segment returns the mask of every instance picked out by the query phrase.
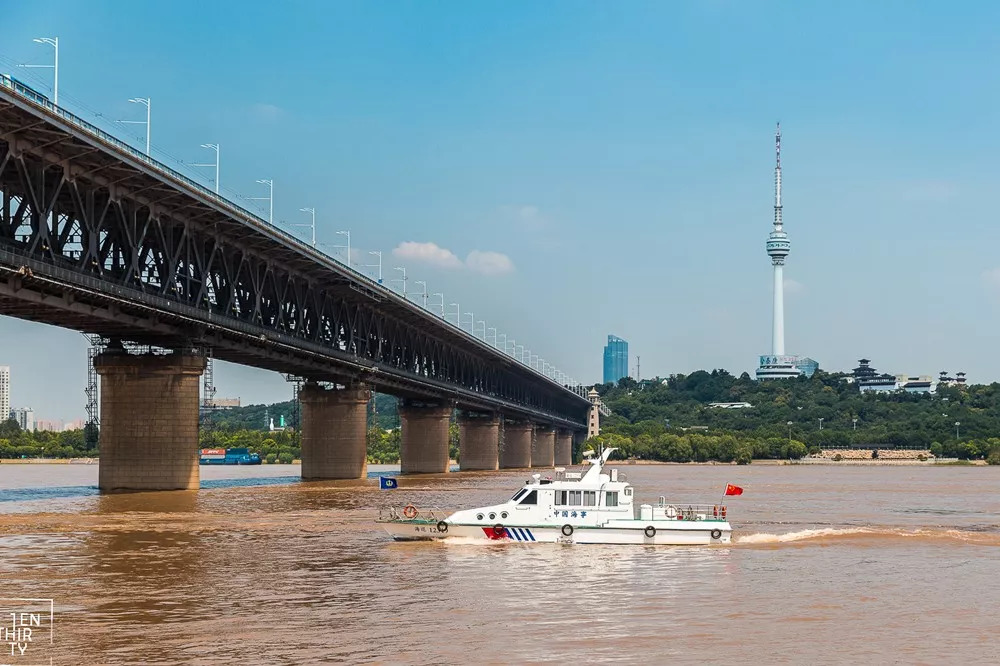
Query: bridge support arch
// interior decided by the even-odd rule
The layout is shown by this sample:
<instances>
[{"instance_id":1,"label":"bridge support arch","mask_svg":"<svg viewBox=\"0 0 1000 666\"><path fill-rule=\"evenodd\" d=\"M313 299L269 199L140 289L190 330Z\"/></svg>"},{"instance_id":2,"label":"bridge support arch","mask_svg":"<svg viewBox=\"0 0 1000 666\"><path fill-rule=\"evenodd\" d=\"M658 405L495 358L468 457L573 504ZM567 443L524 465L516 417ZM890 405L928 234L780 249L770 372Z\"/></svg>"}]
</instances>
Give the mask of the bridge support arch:
<instances>
[{"instance_id":1,"label":"bridge support arch","mask_svg":"<svg viewBox=\"0 0 1000 666\"><path fill-rule=\"evenodd\" d=\"M451 405L406 400L400 403L398 408L401 425L401 442L400 446L401 470L402 474L421 473L445 473L449 471L449 431L450 419L453 409Z\"/></svg>"},{"instance_id":2,"label":"bridge support arch","mask_svg":"<svg viewBox=\"0 0 1000 666\"><path fill-rule=\"evenodd\" d=\"M499 449L499 431L500 423L497 414L468 411L464 411L459 414L460 442L459 464L461 470L489 470L494 471L498 469Z\"/></svg>"},{"instance_id":3,"label":"bridge support arch","mask_svg":"<svg viewBox=\"0 0 1000 666\"><path fill-rule=\"evenodd\" d=\"M505 419L504 426L503 444L499 458L499 467L503 469L531 467L532 461L531 455L532 451L532 442L534 431L534 425L529 422L522 422L511 419Z\"/></svg>"},{"instance_id":4,"label":"bridge support arch","mask_svg":"<svg viewBox=\"0 0 1000 666\"><path fill-rule=\"evenodd\" d=\"M531 457L531 467L554 467L554 450L556 438L556 430L548 426L537 426L535 430L535 436L532 444Z\"/></svg>"},{"instance_id":5,"label":"bridge support arch","mask_svg":"<svg viewBox=\"0 0 1000 666\"><path fill-rule=\"evenodd\" d=\"M573 433L568 430L561 429L556 432L554 450L554 465L564 467L573 465Z\"/></svg>"},{"instance_id":6,"label":"bridge support arch","mask_svg":"<svg viewBox=\"0 0 1000 666\"><path fill-rule=\"evenodd\" d=\"M311 382L303 385L298 394L302 409L301 416L301 475L303 479L350 479L365 478L367 474L367 406L371 397L370 389L362 386L351 386L341 389L328 389Z\"/></svg>"},{"instance_id":7,"label":"bridge support arch","mask_svg":"<svg viewBox=\"0 0 1000 666\"><path fill-rule=\"evenodd\" d=\"M207 363L204 357L187 353L176 353L167 355L129 354L119 347L100 353L94 360L94 367L101 379L100 400L100 443L99 488L101 492L155 490L190 490L199 488L199 379Z\"/></svg>"}]
</instances>

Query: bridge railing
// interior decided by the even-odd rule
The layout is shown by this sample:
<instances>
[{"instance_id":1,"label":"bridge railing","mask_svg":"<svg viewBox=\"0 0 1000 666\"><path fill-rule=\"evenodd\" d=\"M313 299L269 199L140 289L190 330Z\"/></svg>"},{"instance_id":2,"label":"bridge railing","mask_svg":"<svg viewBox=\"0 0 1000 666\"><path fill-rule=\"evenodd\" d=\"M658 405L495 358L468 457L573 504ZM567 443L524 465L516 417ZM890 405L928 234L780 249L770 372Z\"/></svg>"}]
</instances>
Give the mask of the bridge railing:
<instances>
[{"instance_id":1,"label":"bridge railing","mask_svg":"<svg viewBox=\"0 0 1000 666\"><path fill-rule=\"evenodd\" d=\"M249 221L268 229L304 253L331 263L335 261L332 257L303 242L291 234L264 219L230 199L219 194L173 168L137 149L113 135L78 116L55 104L45 95L7 74L0 74L0 85L23 98L44 109L77 128L126 153L131 157L195 190L198 194L229 208ZM338 269L349 271L352 278L365 283L367 287L395 297L395 292L351 266L337 262ZM500 352L541 377L560 384L555 380L504 350L492 347L496 351ZM489 344L442 317L443 321L466 337L484 345ZM581 385L561 385L580 396L586 397L586 389Z\"/></svg>"}]
</instances>

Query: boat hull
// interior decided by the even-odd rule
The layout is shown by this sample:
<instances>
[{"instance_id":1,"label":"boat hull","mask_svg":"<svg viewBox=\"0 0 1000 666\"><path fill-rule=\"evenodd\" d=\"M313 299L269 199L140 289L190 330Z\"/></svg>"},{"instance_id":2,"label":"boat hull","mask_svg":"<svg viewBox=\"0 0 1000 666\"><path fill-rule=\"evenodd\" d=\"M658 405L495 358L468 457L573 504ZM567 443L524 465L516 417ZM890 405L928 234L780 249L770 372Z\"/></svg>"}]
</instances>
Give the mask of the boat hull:
<instances>
[{"instance_id":1,"label":"boat hull","mask_svg":"<svg viewBox=\"0 0 1000 666\"><path fill-rule=\"evenodd\" d=\"M393 521L380 523L386 532L396 540L473 541L492 542L607 544L636 545L728 545L731 541L731 526L725 521L701 521L684 524L678 521L615 521L619 523L634 522L634 525L594 526L572 526L540 525L489 527L478 525L447 524L447 531L441 531L437 524L411 521Z\"/></svg>"}]
</instances>

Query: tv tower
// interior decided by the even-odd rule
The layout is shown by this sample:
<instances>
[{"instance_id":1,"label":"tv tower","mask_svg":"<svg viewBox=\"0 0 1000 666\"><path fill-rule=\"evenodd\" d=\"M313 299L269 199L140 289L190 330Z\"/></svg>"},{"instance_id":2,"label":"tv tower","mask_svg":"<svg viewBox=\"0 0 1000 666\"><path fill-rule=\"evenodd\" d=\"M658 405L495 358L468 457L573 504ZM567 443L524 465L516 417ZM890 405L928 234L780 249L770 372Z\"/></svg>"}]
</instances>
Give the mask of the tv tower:
<instances>
[{"instance_id":1,"label":"tv tower","mask_svg":"<svg viewBox=\"0 0 1000 666\"><path fill-rule=\"evenodd\" d=\"M778 122L775 137L776 162L775 175L775 196L773 228L768 237L766 248L767 253L771 258L773 269L773 310L772 333L772 356L785 356L784 333L783 267L790 250L790 243L787 235L783 229L781 194L781 139L780 124Z\"/></svg>"}]
</instances>

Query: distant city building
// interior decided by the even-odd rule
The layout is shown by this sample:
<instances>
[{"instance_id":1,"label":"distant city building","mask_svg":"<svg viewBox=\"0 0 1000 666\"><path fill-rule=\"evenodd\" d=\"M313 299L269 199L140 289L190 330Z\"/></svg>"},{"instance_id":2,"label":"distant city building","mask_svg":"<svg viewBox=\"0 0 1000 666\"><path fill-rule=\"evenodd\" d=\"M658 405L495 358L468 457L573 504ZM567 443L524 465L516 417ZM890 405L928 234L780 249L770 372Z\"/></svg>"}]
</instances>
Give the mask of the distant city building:
<instances>
[{"instance_id":1,"label":"distant city building","mask_svg":"<svg viewBox=\"0 0 1000 666\"><path fill-rule=\"evenodd\" d=\"M64 428L64 424L62 420L53 420L37 419L35 426L36 431L46 431L61 432Z\"/></svg>"},{"instance_id":2,"label":"distant city building","mask_svg":"<svg viewBox=\"0 0 1000 666\"><path fill-rule=\"evenodd\" d=\"M966 373L962 372L958 372L954 377L950 376L947 371L941 371L937 381L939 385L963 387L966 385Z\"/></svg>"},{"instance_id":3,"label":"distant city building","mask_svg":"<svg viewBox=\"0 0 1000 666\"><path fill-rule=\"evenodd\" d=\"M859 359L859 365L852 372L851 379L858 384L860 390L864 392L875 391L879 392L900 391L911 393L934 393L939 385L952 386L965 386L965 373L956 373L956 377L950 377L946 371L942 371L936 379L930 375L917 375L880 373L870 365L870 359Z\"/></svg>"},{"instance_id":4,"label":"distant city building","mask_svg":"<svg viewBox=\"0 0 1000 666\"><path fill-rule=\"evenodd\" d=\"M895 375L897 389L908 393L931 393L935 391L936 385L933 379L930 375L911 376L903 375Z\"/></svg>"},{"instance_id":5,"label":"distant city building","mask_svg":"<svg viewBox=\"0 0 1000 666\"><path fill-rule=\"evenodd\" d=\"M733 409L752 408L752 404L748 402L713 402L708 405L710 408Z\"/></svg>"},{"instance_id":6,"label":"distant city building","mask_svg":"<svg viewBox=\"0 0 1000 666\"><path fill-rule=\"evenodd\" d=\"M30 408L15 408L10 410L9 411L9 417L18 423L19 427L24 431L35 431L35 418L33 410Z\"/></svg>"},{"instance_id":7,"label":"distant city building","mask_svg":"<svg viewBox=\"0 0 1000 666\"><path fill-rule=\"evenodd\" d=\"M65 423L63 427L63 431L79 430L84 428L85 424L84 419L78 419Z\"/></svg>"},{"instance_id":8,"label":"distant city building","mask_svg":"<svg viewBox=\"0 0 1000 666\"><path fill-rule=\"evenodd\" d=\"M781 136L779 124L775 137L776 160L775 177L775 196L773 228L766 243L766 250L772 262L773 278L772 354L760 356L756 377L759 380L795 378L804 375L810 378L818 368L818 363L812 359L785 354L784 327L783 268L786 258L790 252L790 242L783 228L781 193L781 165L780 158Z\"/></svg>"},{"instance_id":9,"label":"distant city building","mask_svg":"<svg viewBox=\"0 0 1000 666\"><path fill-rule=\"evenodd\" d=\"M862 358L858 360L859 366L852 370L852 375L861 392L873 391L880 392L889 391L893 391L897 389L895 376L884 373L880 373L874 368L870 366L870 360Z\"/></svg>"},{"instance_id":10,"label":"distant city building","mask_svg":"<svg viewBox=\"0 0 1000 666\"><path fill-rule=\"evenodd\" d=\"M9 366L0 366L0 418L7 418L10 412L10 370Z\"/></svg>"},{"instance_id":11,"label":"distant city building","mask_svg":"<svg viewBox=\"0 0 1000 666\"><path fill-rule=\"evenodd\" d=\"M628 342L613 335L609 335L607 344L604 350L603 383L616 383L622 378L628 376L629 361L628 352Z\"/></svg>"}]
</instances>

